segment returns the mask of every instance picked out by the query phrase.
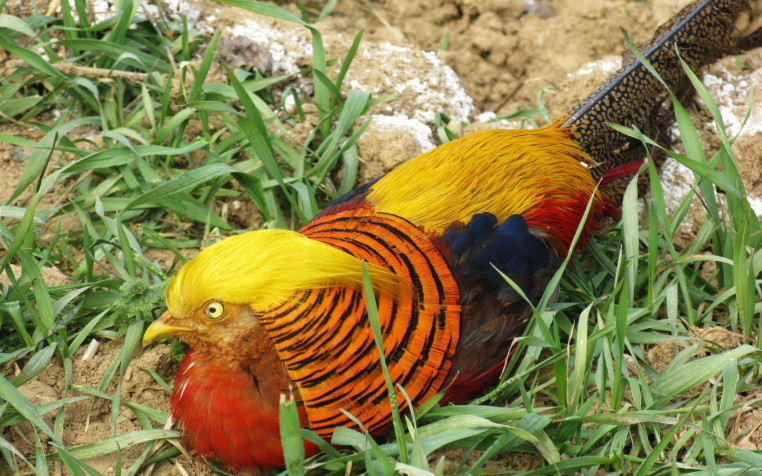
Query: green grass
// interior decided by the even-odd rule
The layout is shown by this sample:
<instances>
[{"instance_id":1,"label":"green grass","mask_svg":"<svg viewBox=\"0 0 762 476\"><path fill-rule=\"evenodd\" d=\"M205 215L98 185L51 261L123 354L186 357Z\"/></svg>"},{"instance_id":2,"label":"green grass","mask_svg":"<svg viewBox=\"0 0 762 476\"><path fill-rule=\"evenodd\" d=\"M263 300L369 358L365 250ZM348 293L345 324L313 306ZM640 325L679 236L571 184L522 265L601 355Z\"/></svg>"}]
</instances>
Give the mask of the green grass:
<instances>
[{"instance_id":1,"label":"green grass","mask_svg":"<svg viewBox=\"0 0 762 476\"><path fill-rule=\"evenodd\" d=\"M362 38L360 34L337 70L324 50L320 33L309 21L329 14L334 2L318 13L303 7L301 18L269 4L223 0L307 27L313 38L314 67L301 72L314 78L314 98L297 98L296 114L287 114L271 92L287 88L290 77L264 77L257 72L229 71L225 84L208 83L217 35L206 39L182 23L154 23L136 13L135 4L125 1L119 14L94 25L86 15L85 0L64 2L61 20L36 14L26 18L0 17L0 46L26 64L0 82L0 111L4 125L21 124L39 129L37 141L0 131L0 141L31 149L12 198L0 207L0 260L11 285L0 285L0 470L45 475L54 460L74 474L98 474L81 460L141 445L141 457L117 468L120 474L136 474L149 463L177 456L174 447L152 454L153 442L178 436L165 428L167 413L121 401L119 387L154 308L162 306L164 282L184 260L181 250L201 247L220 234L238 233L216 210L234 199L251 200L261 212L265 227L297 227L315 215L323 204L353 187L358 165L355 142L368 125L363 113L378 100L363 92L340 93L341 83ZM393 434L377 441L355 430L337 428L332 441L341 451L319 441L325 453L304 462L299 436L317 437L298 428L293 406L284 401L282 425L289 474L300 474L307 469L340 474L350 465L354 473L442 474L441 448L462 448L462 461L454 461L458 473L479 473L505 451L535 453L543 467L529 474L656 474L661 473L736 474L762 467L762 454L734 446L735 413L759 390L759 275L762 265L759 226L745 196L729 139L720 133L721 149L709 158L688 115L675 100L685 155L666 152L694 171L708 216L692 243L680 249L671 238L687 212L692 195L669 217L655 170L650 166L651 192L639 219L635 184L624 195L623 218L614 229L591 240L586 248L569 256L569 265L556 275L561 291L554 303L550 285L501 385L472 405L440 407L432 401L414 415L397 415ZM114 436L85 447L66 448L60 440L66 420L65 407L82 398L111 400L113 428L126 407L137 416L144 430ZM72 385L73 354L93 337L118 340L122 347L95 389ZM16 390L43 371L52 360L65 369L67 398L34 406ZM24 455L7 440L21 422L30 422L37 436L47 435L55 448ZM720 327L743 335L745 344L728 350L696 337L690 326ZM301 100L317 105L317 125L302 143L293 144L286 126L304 121ZM675 358L660 373L648 364L647 349L674 341ZM40 271L52 265L67 272L72 284L48 287ZM169 270L145 255L153 248L171 251L176 260ZM693 82L722 132L719 110L698 81ZM102 82L82 74L86 67L110 72ZM437 131L442 142L454 137L440 117ZM717 266L709 277L698 272L707 260ZM515 114L532 121L544 112L539 109ZM647 144L656 145L637 131L621 129ZM69 216L75 225L60 226L59 216ZM43 421L42 414L54 415L52 427ZM403 388L395 388L396 400L406 398ZM140 82L123 73L142 73ZM21 266L21 273L13 273L9 264Z\"/></svg>"}]
</instances>

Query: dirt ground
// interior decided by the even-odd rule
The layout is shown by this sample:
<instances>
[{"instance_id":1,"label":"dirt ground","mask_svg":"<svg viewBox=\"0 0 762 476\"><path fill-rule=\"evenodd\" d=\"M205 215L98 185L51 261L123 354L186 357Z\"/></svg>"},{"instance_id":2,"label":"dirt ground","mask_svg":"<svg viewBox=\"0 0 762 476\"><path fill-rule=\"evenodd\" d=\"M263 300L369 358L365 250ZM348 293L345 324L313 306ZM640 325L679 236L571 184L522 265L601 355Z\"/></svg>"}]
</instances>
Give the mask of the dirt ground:
<instances>
[{"instance_id":1,"label":"dirt ground","mask_svg":"<svg viewBox=\"0 0 762 476\"><path fill-rule=\"evenodd\" d=\"M396 99L373 108L373 124L358 145L363 166L361 179L368 180L438 144L432 131L436 113L446 112L454 122L478 123L465 130L489 126L477 124L494 117L537 106L541 90L552 116L562 114L569 106L603 81L617 66L617 56L626 49L620 28L625 28L638 43L648 41L656 27L689 2L682 0L536 0L341 0L332 16L319 24L330 57L342 58L359 28L366 30L362 46L345 82L345 87L369 90L376 96L398 95ZM250 14L239 9L206 0L150 0L145 7L163 1L163 13L176 17L182 12L196 29L209 34L215 29L223 31L218 53L231 64L255 65L272 74L290 73L310 64L311 47L307 29ZM751 87L762 91L762 50L744 55L742 65L731 59L710 68L704 79L721 106L729 134L738 134ZM168 394L142 369L153 368L169 382L177 369L166 345L155 345L138 353L122 386L122 400L168 410ZM750 119L734 147L757 214L762 214L762 104L756 99ZM95 441L112 435L110 407L107 402L86 400L67 407L64 443L74 446ZM95 387L121 346L102 341L92 357L75 356L73 385ZM0 142L0 203L5 203L18 180L30 150ZM32 402L43 402L73 395L63 395L62 369L54 365L22 389ZM691 187L691 176L673 162L667 162L662 172L667 198L675 206ZM190 475L213 474L201 463L181 456L174 467L166 464L153 470L154 475L182 474L180 466ZM691 108L708 144L716 143L707 113L698 105ZM119 433L141 429L140 424L128 408L122 408L118 424ZM39 130L0 122L3 132L38 140ZM757 430L762 417L759 407L745 409L743 428ZM104 474L115 474L115 455L87 462ZM516 470L536 467L536 459L511 456L504 464ZM678 232L686 239L699 228L702 219L700 211L693 211L688 226ZM9 0L5 11L22 16L27 0ZM111 6L108 0L95 0L91 5L95 13L106 16ZM129 448L123 454L125 466L140 453L140 448ZM762 449L762 436L743 441L752 449ZM306 98L310 93L309 79L301 79L298 86ZM16 436L11 440L24 450L21 436ZM296 12L295 2L278 2Z\"/></svg>"}]
</instances>

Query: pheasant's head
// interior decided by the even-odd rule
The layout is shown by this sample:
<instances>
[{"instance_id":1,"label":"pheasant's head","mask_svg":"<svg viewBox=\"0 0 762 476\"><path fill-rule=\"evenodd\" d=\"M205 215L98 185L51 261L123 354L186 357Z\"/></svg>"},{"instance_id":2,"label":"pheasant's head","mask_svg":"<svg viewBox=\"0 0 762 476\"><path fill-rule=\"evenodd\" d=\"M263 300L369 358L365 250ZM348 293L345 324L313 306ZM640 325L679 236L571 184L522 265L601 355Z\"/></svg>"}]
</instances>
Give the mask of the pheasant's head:
<instances>
[{"instance_id":1,"label":"pheasant's head","mask_svg":"<svg viewBox=\"0 0 762 476\"><path fill-rule=\"evenodd\" d=\"M146 330L143 339L145 345L158 338L177 337L199 350L227 356L236 348L252 348L250 339L259 331L258 315L295 297L300 291L339 286L360 288L362 284L362 261L338 249L295 232L283 230L260 230L228 238L203 250L189 262L171 279L166 296L167 311ZM374 266L367 266L376 290L394 294L399 285L397 277L387 270Z\"/></svg>"}]
</instances>

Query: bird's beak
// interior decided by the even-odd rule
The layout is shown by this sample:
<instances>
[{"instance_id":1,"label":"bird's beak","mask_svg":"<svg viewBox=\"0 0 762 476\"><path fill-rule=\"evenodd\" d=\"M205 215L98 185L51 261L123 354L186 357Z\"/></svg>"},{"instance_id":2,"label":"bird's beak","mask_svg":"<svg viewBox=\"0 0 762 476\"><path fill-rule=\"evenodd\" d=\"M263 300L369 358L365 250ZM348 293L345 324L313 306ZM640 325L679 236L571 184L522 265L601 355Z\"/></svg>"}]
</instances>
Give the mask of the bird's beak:
<instances>
[{"instance_id":1,"label":"bird's beak","mask_svg":"<svg viewBox=\"0 0 762 476\"><path fill-rule=\"evenodd\" d=\"M170 325L165 322L174 318L169 312L165 312L162 316L151 324L145 332L142 340L144 347L157 339L171 337L183 332L191 331L192 329L185 327Z\"/></svg>"}]
</instances>

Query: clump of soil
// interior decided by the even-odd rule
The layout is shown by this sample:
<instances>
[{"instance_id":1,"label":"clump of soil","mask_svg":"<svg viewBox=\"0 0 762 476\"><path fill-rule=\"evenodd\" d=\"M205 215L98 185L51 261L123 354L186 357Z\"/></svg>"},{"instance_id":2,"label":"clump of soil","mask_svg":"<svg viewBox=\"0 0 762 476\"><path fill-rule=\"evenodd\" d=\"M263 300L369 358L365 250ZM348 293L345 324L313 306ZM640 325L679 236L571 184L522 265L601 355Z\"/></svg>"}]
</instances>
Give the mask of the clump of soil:
<instances>
[{"instance_id":1,"label":"clump of soil","mask_svg":"<svg viewBox=\"0 0 762 476\"><path fill-rule=\"evenodd\" d=\"M626 47L620 28L625 28L634 40L645 43L650 40L654 29L690 2L686 0L623 1L619 0L521 2L457 0L424 0L420 1L386 0L378 4L367 2L340 2L337 9L351 26L365 28L371 40L391 42L396 45L414 45L421 49L437 51L455 71L480 111L492 111L501 115L537 105L537 93L546 86L560 84L566 75L588 62L625 51Z\"/></svg>"}]
</instances>

